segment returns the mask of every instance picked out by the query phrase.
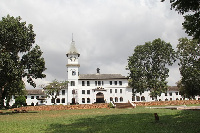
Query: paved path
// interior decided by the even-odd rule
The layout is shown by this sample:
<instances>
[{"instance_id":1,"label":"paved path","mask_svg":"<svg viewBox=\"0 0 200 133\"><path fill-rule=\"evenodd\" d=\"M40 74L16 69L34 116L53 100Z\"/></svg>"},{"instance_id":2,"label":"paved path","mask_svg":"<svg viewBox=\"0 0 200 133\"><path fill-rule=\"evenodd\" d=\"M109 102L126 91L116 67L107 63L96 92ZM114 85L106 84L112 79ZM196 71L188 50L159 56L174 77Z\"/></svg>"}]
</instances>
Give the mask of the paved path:
<instances>
[{"instance_id":1,"label":"paved path","mask_svg":"<svg viewBox=\"0 0 200 133\"><path fill-rule=\"evenodd\" d=\"M160 109L170 109L183 110L199 110L200 112L200 106L188 106L185 105L181 106L171 106L157 107L145 107L147 108Z\"/></svg>"}]
</instances>

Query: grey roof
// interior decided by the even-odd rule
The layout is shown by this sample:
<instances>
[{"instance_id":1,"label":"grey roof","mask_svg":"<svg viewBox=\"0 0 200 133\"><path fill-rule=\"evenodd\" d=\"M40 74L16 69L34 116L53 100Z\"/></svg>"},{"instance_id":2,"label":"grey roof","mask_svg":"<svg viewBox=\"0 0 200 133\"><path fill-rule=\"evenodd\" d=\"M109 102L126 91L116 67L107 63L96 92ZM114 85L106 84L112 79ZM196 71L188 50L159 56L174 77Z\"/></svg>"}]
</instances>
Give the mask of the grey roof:
<instances>
[{"instance_id":1,"label":"grey roof","mask_svg":"<svg viewBox=\"0 0 200 133\"><path fill-rule=\"evenodd\" d=\"M90 80L91 79L98 79L96 80L105 79L127 79L127 77L123 76L120 74L80 74L79 77L79 79L83 79L82 80L86 79Z\"/></svg>"},{"instance_id":2,"label":"grey roof","mask_svg":"<svg viewBox=\"0 0 200 133\"><path fill-rule=\"evenodd\" d=\"M29 90L25 90L27 91L27 95L45 95L44 91L41 89L31 89Z\"/></svg>"},{"instance_id":3,"label":"grey roof","mask_svg":"<svg viewBox=\"0 0 200 133\"><path fill-rule=\"evenodd\" d=\"M176 86L169 86L168 89L168 91L179 91L179 88Z\"/></svg>"},{"instance_id":4,"label":"grey roof","mask_svg":"<svg viewBox=\"0 0 200 133\"><path fill-rule=\"evenodd\" d=\"M71 44L69 52L67 54L68 57L68 54L76 54L80 55L77 50L75 46L75 41L72 41Z\"/></svg>"}]
</instances>

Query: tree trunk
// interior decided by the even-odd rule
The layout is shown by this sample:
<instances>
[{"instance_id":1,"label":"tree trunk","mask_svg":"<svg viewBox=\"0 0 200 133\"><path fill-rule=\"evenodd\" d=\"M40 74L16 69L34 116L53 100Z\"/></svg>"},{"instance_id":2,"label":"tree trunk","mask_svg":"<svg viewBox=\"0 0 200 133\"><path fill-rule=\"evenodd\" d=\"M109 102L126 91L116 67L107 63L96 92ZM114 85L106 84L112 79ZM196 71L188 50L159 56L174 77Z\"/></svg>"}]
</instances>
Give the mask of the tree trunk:
<instances>
[{"instance_id":1,"label":"tree trunk","mask_svg":"<svg viewBox=\"0 0 200 133\"><path fill-rule=\"evenodd\" d=\"M0 90L0 108L3 108L4 106L4 99L2 93L3 95L3 91L1 87Z\"/></svg>"}]
</instances>

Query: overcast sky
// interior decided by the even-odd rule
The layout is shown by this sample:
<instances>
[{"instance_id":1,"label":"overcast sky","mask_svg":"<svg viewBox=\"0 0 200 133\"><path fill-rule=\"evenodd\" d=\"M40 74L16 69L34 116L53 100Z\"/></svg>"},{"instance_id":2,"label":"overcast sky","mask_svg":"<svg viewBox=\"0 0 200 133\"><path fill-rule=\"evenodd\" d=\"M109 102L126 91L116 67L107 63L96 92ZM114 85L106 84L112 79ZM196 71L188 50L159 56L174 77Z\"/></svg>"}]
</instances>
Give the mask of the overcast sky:
<instances>
[{"instance_id":1,"label":"overcast sky","mask_svg":"<svg viewBox=\"0 0 200 133\"><path fill-rule=\"evenodd\" d=\"M62 80L67 80L67 67L66 69L67 59L66 54L69 50L72 39L72 33L73 33L76 46L80 55L79 61L81 66L79 70L80 74L91 74L96 73L96 68L99 67L101 73L107 74L112 73L120 74L127 76L129 71L125 70L128 62L127 60L133 53L135 46L142 45L146 42L159 38L172 44L175 50L179 38L187 36L182 28L183 17L173 10L170 10L170 4L167 2L159 2L162 0L0 0L0 16L1 18L9 14L14 17L21 16L22 20L27 22L27 24L33 24L34 29L36 36L36 44L38 44L43 52L43 56L45 60L47 70L44 72L47 77L41 80L37 80L38 85L50 82L55 79ZM173 65L175 66L170 67L170 71L168 81L168 85L174 85L180 78L180 76L177 64ZM28 84L26 89L33 89Z\"/></svg>"}]
</instances>

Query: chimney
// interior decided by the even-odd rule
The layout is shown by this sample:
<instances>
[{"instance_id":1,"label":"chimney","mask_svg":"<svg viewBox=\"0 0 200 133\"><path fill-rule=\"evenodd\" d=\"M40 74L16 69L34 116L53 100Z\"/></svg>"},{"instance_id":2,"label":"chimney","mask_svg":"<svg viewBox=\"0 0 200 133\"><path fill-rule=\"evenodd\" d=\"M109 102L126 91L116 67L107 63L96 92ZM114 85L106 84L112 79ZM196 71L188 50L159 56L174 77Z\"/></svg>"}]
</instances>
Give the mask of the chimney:
<instances>
[{"instance_id":1,"label":"chimney","mask_svg":"<svg viewBox=\"0 0 200 133\"><path fill-rule=\"evenodd\" d=\"M99 68L95 69L97 70L97 75L101 74L100 73L100 69Z\"/></svg>"}]
</instances>

